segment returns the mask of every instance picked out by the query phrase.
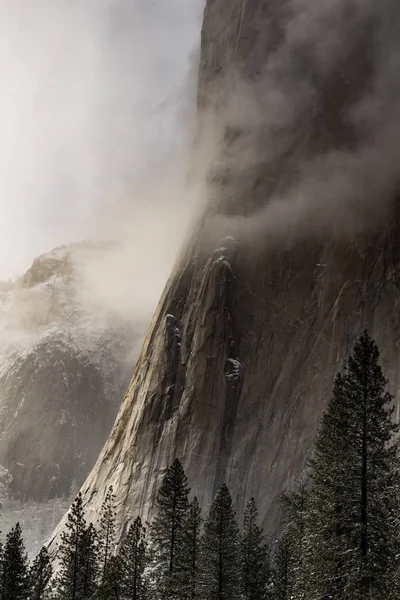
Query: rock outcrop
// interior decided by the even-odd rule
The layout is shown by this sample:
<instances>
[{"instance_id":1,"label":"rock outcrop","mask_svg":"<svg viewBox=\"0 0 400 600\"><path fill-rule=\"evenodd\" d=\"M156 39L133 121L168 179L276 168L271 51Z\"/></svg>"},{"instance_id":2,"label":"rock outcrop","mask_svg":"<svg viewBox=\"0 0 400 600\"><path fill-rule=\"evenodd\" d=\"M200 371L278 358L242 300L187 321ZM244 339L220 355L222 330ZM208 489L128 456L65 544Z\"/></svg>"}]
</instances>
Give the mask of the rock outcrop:
<instances>
[{"instance_id":1,"label":"rock outcrop","mask_svg":"<svg viewBox=\"0 0 400 600\"><path fill-rule=\"evenodd\" d=\"M255 496L266 527L275 529L279 494L300 477L331 390L333 378L364 328L368 328L381 347L383 364L399 406L400 289L400 212L394 191L366 227L354 227L366 215L332 210L321 228L308 226L316 212L301 214L276 236L272 225L264 236L260 227L271 199L291 188L301 178L300 161L328 155L333 149L355 151L358 143L356 126L348 121L349 109L360 101L371 85L375 16L353 21L351 9L344 27L352 27L352 37L344 40L336 60L331 55L324 74L312 53L318 49L304 45L294 49L286 45L274 76L288 93L304 80L314 82L313 95L279 129L286 142L272 155L266 151L268 120L258 120L252 131L227 119L229 100L242 79L241 94L262 83L267 62L284 44L290 3L279 0L208 0L205 12L199 80L199 106L202 113L216 111L226 118L220 152L210 172L209 205L169 279L150 327L134 375L109 438L82 490L88 516L94 520L109 485L113 486L117 499L118 523L121 531L132 515L148 516L159 481L174 457L181 458L193 490L206 508L218 487L225 481L232 490L239 514L249 496ZM258 160L233 167L232 152L252 145ZM343 234L343 221L353 221ZM50 544L56 548L58 531Z\"/></svg>"},{"instance_id":2,"label":"rock outcrop","mask_svg":"<svg viewBox=\"0 0 400 600\"><path fill-rule=\"evenodd\" d=\"M79 263L89 255L101 261L102 253L108 250L100 244L83 243L57 249L36 259L22 279L0 285L0 416L0 448L1 482L3 496L8 490L13 498L22 502L30 500L42 503L54 498L66 497L82 483L92 467L107 436L118 409L118 398L128 386L130 364L126 361L136 334L130 324L112 315L98 314L82 302L79 293Z\"/></svg>"}]
</instances>

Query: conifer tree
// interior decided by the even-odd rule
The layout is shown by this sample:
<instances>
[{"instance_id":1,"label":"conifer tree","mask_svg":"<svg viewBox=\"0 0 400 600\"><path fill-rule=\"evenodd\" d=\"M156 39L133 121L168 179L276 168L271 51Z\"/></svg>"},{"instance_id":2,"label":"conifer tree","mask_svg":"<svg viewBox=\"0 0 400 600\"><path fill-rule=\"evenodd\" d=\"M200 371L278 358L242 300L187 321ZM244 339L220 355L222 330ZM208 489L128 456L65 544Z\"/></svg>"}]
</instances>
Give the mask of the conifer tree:
<instances>
[{"instance_id":1,"label":"conifer tree","mask_svg":"<svg viewBox=\"0 0 400 600\"><path fill-rule=\"evenodd\" d=\"M92 533L88 534L84 513L81 493L79 493L74 502L67 517L67 522L65 530L61 533L61 542L59 550L60 560L60 569L57 581L57 590L58 596L64 600L85 600L85 591L88 586L88 581L89 569L87 553L88 547L90 548L92 539Z\"/></svg>"},{"instance_id":2,"label":"conifer tree","mask_svg":"<svg viewBox=\"0 0 400 600\"><path fill-rule=\"evenodd\" d=\"M205 521L201 552L200 591L200 599L205 600L239 600L241 596L241 572L240 549L240 536L230 493L225 484L219 490L210 510L207 520Z\"/></svg>"},{"instance_id":3,"label":"conifer tree","mask_svg":"<svg viewBox=\"0 0 400 600\"><path fill-rule=\"evenodd\" d=\"M106 574L108 562L110 559L114 550L115 542L115 498L112 487L110 487L107 492L106 497L102 506L100 514L99 533L98 532L99 544L99 556L101 563L101 582L104 581Z\"/></svg>"},{"instance_id":4,"label":"conifer tree","mask_svg":"<svg viewBox=\"0 0 400 600\"><path fill-rule=\"evenodd\" d=\"M46 547L43 547L38 555L34 560L29 570L30 590L29 600L44 600L46 596L45 595L53 572L48 552Z\"/></svg>"},{"instance_id":5,"label":"conifer tree","mask_svg":"<svg viewBox=\"0 0 400 600\"><path fill-rule=\"evenodd\" d=\"M145 530L142 524L140 517L137 517L129 529L126 537L120 549L119 558L122 573L121 582L122 598L128 600L144 600L146 597L146 586L144 577L144 573L146 565L146 553Z\"/></svg>"},{"instance_id":6,"label":"conifer tree","mask_svg":"<svg viewBox=\"0 0 400 600\"><path fill-rule=\"evenodd\" d=\"M182 581L182 585L185 591L185 597L188 600L195 600L199 597L199 576L200 554L201 527L202 523L201 510L196 496L190 504L184 526L184 533L182 541L182 560L183 566Z\"/></svg>"},{"instance_id":7,"label":"conifer tree","mask_svg":"<svg viewBox=\"0 0 400 600\"><path fill-rule=\"evenodd\" d=\"M307 505L308 491L303 483L296 491L282 495L282 513L281 536L275 556L275 566L273 576L273 598L277 600L303 600L305 596L305 580L307 576L304 563L304 555L306 547L306 532L305 534L308 503Z\"/></svg>"},{"instance_id":8,"label":"conifer tree","mask_svg":"<svg viewBox=\"0 0 400 600\"><path fill-rule=\"evenodd\" d=\"M82 597L84 600L92 598L97 589L97 585L99 573L99 562L97 542L97 533L92 524L87 527L85 527L82 538L82 556L83 554L81 581Z\"/></svg>"},{"instance_id":9,"label":"conifer tree","mask_svg":"<svg viewBox=\"0 0 400 600\"><path fill-rule=\"evenodd\" d=\"M242 581L242 596L243 600L267 600L270 589L270 578L269 549L266 543L262 529L257 525L258 517L258 513L254 498L251 498L245 511L241 541Z\"/></svg>"},{"instance_id":10,"label":"conifer tree","mask_svg":"<svg viewBox=\"0 0 400 600\"><path fill-rule=\"evenodd\" d=\"M96 599L103 600L123 600L123 594L122 587L123 575L121 561L119 555L111 555L108 561L104 580L100 585L97 594Z\"/></svg>"},{"instance_id":11,"label":"conifer tree","mask_svg":"<svg viewBox=\"0 0 400 600\"><path fill-rule=\"evenodd\" d=\"M398 475L398 445L392 439L399 429L392 421L392 398L385 390L387 382L380 367L378 347L365 332L357 344L342 374L336 377L333 393L316 444L315 455L311 463L312 484L310 490L307 524L307 548L305 554L308 577L307 598L334 598L340 600L378 600L390 598L394 588L393 577L398 568L398 529L396 522L400 513Z\"/></svg>"},{"instance_id":12,"label":"conifer tree","mask_svg":"<svg viewBox=\"0 0 400 600\"><path fill-rule=\"evenodd\" d=\"M291 590L293 586L291 577L293 561L292 548L288 532L284 532L279 540L277 550L275 554L274 567L272 574L272 600L291 600L292 595Z\"/></svg>"},{"instance_id":13,"label":"conifer tree","mask_svg":"<svg viewBox=\"0 0 400 600\"><path fill-rule=\"evenodd\" d=\"M24 545L20 524L18 523L11 530L7 536L3 556L3 600L26 600L29 596L28 561Z\"/></svg>"},{"instance_id":14,"label":"conifer tree","mask_svg":"<svg viewBox=\"0 0 400 600\"><path fill-rule=\"evenodd\" d=\"M180 462L176 459L166 472L156 499L155 514L151 527L151 542L153 554L153 564L157 566L156 586L159 597L165 600L171 598L178 600L185 597L181 578L185 576L182 558L182 543L188 508L188 499L189 489L186 476Z\"/></svg>"},{"instance_id":15,"label":"conifer tree","mask_svg":"<svg viewBox=\"0 0 400 600\"><path fill-rule=\"evenodd\" d=\"M4 578L4 546L1 540L0 541L0 600L4 600L5 579Z\"/></svg>"}]
</instances>

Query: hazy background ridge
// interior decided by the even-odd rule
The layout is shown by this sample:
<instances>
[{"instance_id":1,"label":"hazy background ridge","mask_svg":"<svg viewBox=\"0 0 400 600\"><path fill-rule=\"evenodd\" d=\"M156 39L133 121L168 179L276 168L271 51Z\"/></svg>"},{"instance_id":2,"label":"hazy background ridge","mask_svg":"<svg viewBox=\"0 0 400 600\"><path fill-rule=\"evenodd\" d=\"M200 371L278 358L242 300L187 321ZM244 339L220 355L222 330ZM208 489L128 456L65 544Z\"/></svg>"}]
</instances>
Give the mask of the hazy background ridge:
<instances>
[{"instance_id":1,"label":"hazy background ridge","mask_svg":"<svg viewBox=\"0 0 400 600\"><path fill-rule=\"evenodd\" d=\"M141 253L143 273L155 270L148 243L143 247L145 228L153 246L161 245L159 272L161 281L167 276L176 247L177 230L187 222L189 201L181 191L185 169L176 166L186 159L191 141L191 120L194 113L196 77L191 71L198 47L203 0L133 0L59 0L15 1L5 0L0 5L0 68L2 75L2 93L0 99L0 209L0 279L22 274L35 256L63 243L88 237L107 237L132 242L131 251ZM160 284L153 281L147 285L158 289L149 292L153 304L157 299ZM174 236L168 236L168 224L179 217ZM159 168L167 159L169 164L163 173ZM171 250L164 241L171 237ZM153 214L164 229L157 227Z\"/></svg>"}]
</instances>

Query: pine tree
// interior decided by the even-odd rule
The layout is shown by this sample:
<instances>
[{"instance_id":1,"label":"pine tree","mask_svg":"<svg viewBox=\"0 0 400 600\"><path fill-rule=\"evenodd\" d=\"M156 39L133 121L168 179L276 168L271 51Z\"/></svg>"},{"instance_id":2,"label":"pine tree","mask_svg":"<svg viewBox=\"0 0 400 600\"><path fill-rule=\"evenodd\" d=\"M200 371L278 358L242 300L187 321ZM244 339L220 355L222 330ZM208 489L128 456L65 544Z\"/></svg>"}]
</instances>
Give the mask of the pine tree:
<instances>
[{"instance_id":1,"label":"pine tree","mask_svg":"<svg viewBox=\"0 0 400 600\"><path fill-rule=\"evenodd\" d=\"M28 562L27 556L23 542L21 528L18 522L7 535L3 557L3 600L26 600L29 595Z\"/></svg>"},{"instance_id":2,"label":"pine tree","mask_svg":"<svg viewBox=\"0 0 400 600\"><path fill-rule=\"evenodd\" d=\"M185 597L182 585L182 579L184 571L182 560L182 541L184 533L184 529L188 508L188 498L189 490L186 476L180 462L176 459L166 472L156 499L155 514L151 527L151 543L153 550L153 561L157 566L158 573L156 585L159 597L165 600L171 598L178 600Z\"/></svg>"},{"instance_id":3,"label":"pine tree","mask_svg":"<svg viewBox=\"0 0 400 600\"><path fill-rule=\"evenodd\" d=\"M292 579L291 577L293 562L292 546L288 532L284 532L281 537L278 544L277 550L275 554L274 567L272 575L272 596L273 600L291 600Z\"/></svg>"},{"instance_id":4,"label":"pine tree","mask_svg":"<svg viewBox=\"0 0 400 600\"><path fill-rule=\"evenodd\" d=\"M308 505L308 491L303 483L296 491L282 495L282 511L281 536L275 556L275 566L273 576L273 592L272 596L274 600L305 600L305 582L306 574L304 562L304 554L306 546L306 535L305 531Z\"/></svg>"},{"instance_id":5,"label":"pine tree","mask_svg":"<svg viewBox=\"0 0 400 600\"><path fill-rule=\"evenodd\" d=\"M48 585L52 576L52 568L48 552L46 547L43 547L38 555L33 562L29 570L30 590L30 600L44 600Z\"/></svg>"},{"instance_id":6,"label":"pine tree","mask_svg":"<svg viewBox=\"0 0 400 600\"><path fill-rule=\"evenodd\" d=\"M123 574L121 562L119 555L112 555L108 561L104 581L100 584L96 599L103 600L123 600L123 589L122 591Z\"/></svg>"},{"instance_id":7,"label":"pine tree","mask_svg":"<svg viewBox=\"0 0 400 600\"><path fill-rule=\"evenodd\" d=\"M121 582L122 598L128 600L144 600L146 596L146 587L144 578L144 574L146 563L146 552L145 531L140 518L138 516L129 529L126 537L120 549L119 558L122 574Z\"/></svg>"},{"instance_id":8,"label":"pine tree","mask_svg":"<svg viewBox=\"0 0 400 600\"><path fill-rule=\"evenodd\" d=\"M243 530L241 541L242 583L242 596L243 600L267 600L270 586L270 578L269 549L266 543L262 529L257 525L258 517L258 513L254 498L251 498L247 506L244 517Z\"/></svg>"},{"instance_id":9,"label":"pine tree","mask_svg":"<svg viewBox=\"0 0 400 600\"><path fill-rule=\"evenodd\" d=\"M4 567L4 547L2 542L0 539L0 600L4 600L5 598L4 594L5 592L5 581L4 574L5 576Z\"/></svg>"},{"instance_id":10,"label":"pine tree","mask_svg":"<svg viewBox=\"0 0 400 600\"><path fill-rule=\"evenodd\" d=\"M199 574L200 552L201 528L202 523L201 512L197 497L196 496L190 504L184 526L184 532L182 542L182 562L183 566L182 581L182 585L184 589L187 600L195 600L200 597L199 592Z\"/></svg>"},{"instance_id":11,"label":"pine tree","mask_svg":"<svg viewBox=\"0 0 400 600\"><path fill-rule=\"evenodd\" d=\"M83 599L91 599L94 595L97 589L97 584L99 573L99 563L97 537L97 533L92 524L85 528L82 538L82 552L83 558L82 565L81 586Z\"/></svg>"},{"instance_id":12,"label":"pine tree","mask_svg":"<svg viewBox=\"0 0 400 600\"><path fill-rule=\"evenodd\" d=\"M345 368L343 375L339 374L335 381L333 393L316 444L315 455L311 463L312 484L310 490L307 530L306 564L308 575L307 598L334 598L340 600L361 600L390 598L394 588L393 576L398 569L398 530L396 523L400 510L399 500L398 445L392 440L399 427L392 422L392 396L384 391L387 384L380 367L378 347L365 332L357 344Z\"/></svg>"},{"instance_id":13,"label":"pine tree","mask_svg":"<svg viewBox=\"0 0 400 600\"><path fill-rule=\"evenodd\" d=\"M239 600L241 596L240 536L230 493L225 484L219 490L210 510L208 517L205 523L201 551L200 594L201 600Z\"/></svg>"},{"instance_id":14,"label":"pine tree","mask_svg":"<svg viewBox=\"0 0 400 600\"><path fill-rule=\"evenodd\" d=\"M57 590L58 596L64 600L86 600L88 594L92 588L93 558L93 553L95 541L94 536L94 531L92 527L88 528L84 516L82 498L80 492L74 502L68 515L67 520L66 528L61 535L61 542L59 550L60 560L60 571L57 580Z\"/></svg>"},{"instance_id":15,"label":"pine tree","mask_svg":"<svg viewBox=\"0 0 400 600\"><path fill-rule=\"evenodd\" d=\"M115 497L113 494L113 489L111 486L107 492L106 497L102 506L100 514L100 524L98 536L99 540L99 557L101 561L101 582L104 581L106 574L108 562L110 559L114 550L115 542Z\"/></svg>"}]
</instances>

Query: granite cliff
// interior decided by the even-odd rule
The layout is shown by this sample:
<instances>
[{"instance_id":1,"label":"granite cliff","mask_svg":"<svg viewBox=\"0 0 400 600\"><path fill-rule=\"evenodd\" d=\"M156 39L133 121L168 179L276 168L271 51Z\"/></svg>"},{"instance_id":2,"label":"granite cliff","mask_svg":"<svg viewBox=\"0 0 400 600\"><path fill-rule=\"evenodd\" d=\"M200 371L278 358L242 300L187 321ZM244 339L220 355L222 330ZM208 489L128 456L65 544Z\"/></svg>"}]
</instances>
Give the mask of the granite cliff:
<instances>
[{"instance_id":1,"label":"granite cliff","mask_svg":"<svg viewBox=\"0 0 400 600\"><path fill-rule=\"evenodd\" d=\"M121 531L132 514L148 515L160 479L175 456L181 459L194 492L207 508L218 486L225 481L231 489L240 514L245 500L254 494L267 529L275 529L278 498L300 475L312 446L334 377L363 329L368 328L382 349L382 362L399 407L400 297L400 211L397 195L400 170L395 143L390 145L383 133L397 132L395 119L387 129L383 120L378 132L376 116L385 109L365 99L384 97L382 31L399 20L399 8L389 1L375 8L367 2L337 2L324 7L318 1L249 0L208 0L204 16L198 90L199 124L197 147L211 134L219 138L208 173L208 204L170 277L147 334L136 370L110 435L82 491L88 517L94 518L110 484L117 496L118 525ZM57 530L50 546L56 548Z\"/></svg>"}]
</instances>

